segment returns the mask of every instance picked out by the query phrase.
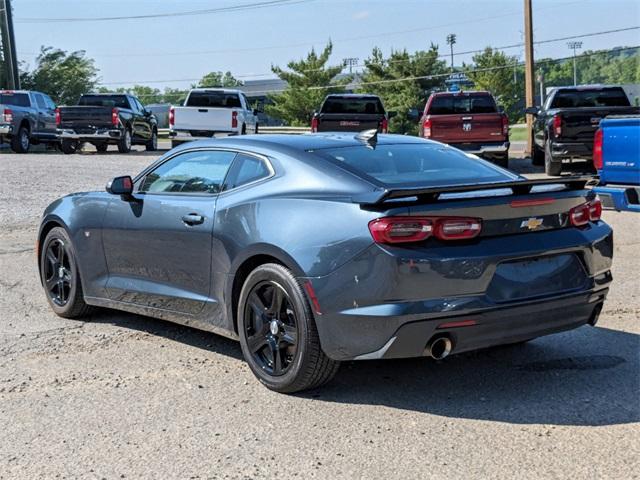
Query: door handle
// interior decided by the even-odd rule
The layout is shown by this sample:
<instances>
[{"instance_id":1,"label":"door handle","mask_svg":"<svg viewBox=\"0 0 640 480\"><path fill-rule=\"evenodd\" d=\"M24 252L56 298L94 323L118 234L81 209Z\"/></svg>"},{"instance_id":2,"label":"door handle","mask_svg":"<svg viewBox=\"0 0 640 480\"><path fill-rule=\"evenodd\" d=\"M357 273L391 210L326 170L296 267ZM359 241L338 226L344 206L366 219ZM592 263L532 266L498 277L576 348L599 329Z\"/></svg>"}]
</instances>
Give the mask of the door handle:
<instances>
[{"instance_id":1,"label":"door handle","mask_svg":"<svg viewBox=\"0 0 640 480\"><path fill-rule=\"evenodd\" d=\"M182 221L186 224L190 226L191 226L204 223L204 217L201 215L194 213L193 213L182 216Z\"/></svg>"}]
</instances>

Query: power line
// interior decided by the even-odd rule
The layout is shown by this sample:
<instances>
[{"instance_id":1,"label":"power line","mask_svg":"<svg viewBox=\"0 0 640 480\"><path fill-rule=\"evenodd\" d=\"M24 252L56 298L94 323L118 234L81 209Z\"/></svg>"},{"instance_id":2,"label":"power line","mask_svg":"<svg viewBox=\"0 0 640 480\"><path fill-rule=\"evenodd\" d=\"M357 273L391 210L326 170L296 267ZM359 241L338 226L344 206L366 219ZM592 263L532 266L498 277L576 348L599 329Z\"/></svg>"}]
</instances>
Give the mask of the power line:
<instances>
[{"instance_id":1,"label":"power line","mask_svg":"<svg viewBox=\"0 0 640 480\"><path fill-rule=\"evenodd\" d=\"M269 0L267 1L257 2L239 5L187 11L153 14L104 17L79 17L57 18L22 18L16 19L16 22L23 23L60 23L83 22L95 22L125 20L132 20L186 16L203 15L241 11L285 5L291 5L308 2L314 0Z\"/></svg>"}]
</instances>

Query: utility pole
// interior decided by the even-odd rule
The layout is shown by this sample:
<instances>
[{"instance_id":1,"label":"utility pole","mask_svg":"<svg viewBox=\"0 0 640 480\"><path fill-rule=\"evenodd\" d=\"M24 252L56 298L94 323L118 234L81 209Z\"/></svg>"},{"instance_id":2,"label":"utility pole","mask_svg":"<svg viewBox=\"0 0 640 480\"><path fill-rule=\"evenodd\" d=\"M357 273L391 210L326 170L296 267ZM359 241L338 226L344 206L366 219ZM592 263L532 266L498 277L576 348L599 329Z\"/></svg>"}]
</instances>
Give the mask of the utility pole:
<instances>
[{"instance_id":1,"label":"utility pole","mask_svg":"<svg viewBox=\"0 0 640 480\"><path fill-rule=\"evenodd\" d=\"M451 70L453 73L454 69L453 46L456 42L456 34L451 34L447 35L446 40L446 41L448 45L450 45L451 65Z\"/></svg>"},{"instance_id":2,"label":"utility pole","mask_svg":"<svg viewBox=\"0 0 640 480\"><path fill-rule=\"evenodd\" d=\"M533 46L532 6L531 0L524 0L525 46L525 99L527 108L534 106L534 69ZM533 117L530 113L526 115L527 133L527 142L525 154L532 154L532 133Z\"/></svg>"},{"instance_id":3,"label":"utility pole","mask_svg":"<svg viewBox=\"0 0 640 480\"><path fill-rule=\"evenodd\" d=\"M582 41L570 41L572 42L567 42L567 44L568 48L573 50L573 70L574 86L578 85L577 84L577 77L576 54L576 50L582 48Z\"/></svg>"},{"instance_id":4,"label":"utility pole","mask_svg":"<svg viewBox=\"0 0 640 480\"><path fill-rule=\"evenodd\" d=\"M2 44L2 55L7 84L4 88L13 89L20 89L20 83L17 58L16 54L14 30L13 29L12 12L10 0L1 0L0 5L0 29Z\"/></svg>"}]
</instances>

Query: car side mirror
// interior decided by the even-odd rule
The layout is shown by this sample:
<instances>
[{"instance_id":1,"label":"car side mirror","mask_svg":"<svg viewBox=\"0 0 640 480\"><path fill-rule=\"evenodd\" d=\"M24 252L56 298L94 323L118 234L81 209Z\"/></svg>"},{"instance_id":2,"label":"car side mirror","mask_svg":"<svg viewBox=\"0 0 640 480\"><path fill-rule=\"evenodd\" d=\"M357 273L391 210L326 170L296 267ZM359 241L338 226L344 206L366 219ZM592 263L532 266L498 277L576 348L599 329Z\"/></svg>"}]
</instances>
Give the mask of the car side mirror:
<instances>
[{"instance_id":1,"label":"car side mirror","mask_svg":"<svg viewBox=\"0 0 640 480\"><path fill-rule=\"evenodd\" d=\"M398 115L396 111L388 111L387 114L387 118L390 119Z\"/></svg>"},{"instance_id":2,"label":"car side mirror","mask_svg":"<svg viewBox=\"0 0 640 480\"><path fill-rule=\"evenodd\" d=\"M531 107L527 107L524 111L525 114L529 114L532 115L537 116L539 112L539 108L535 106Z\"/></svg>"},{"instance_id":3,"label":"car side mirror","mask_svg":"<svg viewBox=\"0 0 640 480\"><path fill-rule=\"evenodd\" d=\"M126 196L131 196L133 189L133 181L131 176L120 176L115 178L108 182L105 189L110 194Z\"/></svg>"}]
</instances>

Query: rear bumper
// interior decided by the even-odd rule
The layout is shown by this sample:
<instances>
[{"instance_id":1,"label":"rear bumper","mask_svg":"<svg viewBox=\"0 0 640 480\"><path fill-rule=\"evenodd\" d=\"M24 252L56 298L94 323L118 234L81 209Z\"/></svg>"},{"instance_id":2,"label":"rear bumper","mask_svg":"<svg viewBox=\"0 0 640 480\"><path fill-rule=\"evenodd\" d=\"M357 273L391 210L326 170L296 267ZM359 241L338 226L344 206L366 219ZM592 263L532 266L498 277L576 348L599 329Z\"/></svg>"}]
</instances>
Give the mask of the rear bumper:
<instances>
[{"instance_id":1,"label":"rear bumper","mask_svg":"<svg viewBox=\"0 0 640 480\"><path fill-rule=\"evenodd\" d=\"M493 142L471 143L461 143L463 144L450 143L451 146L464 151L464 152L479 155L502 155L507 153L510 146L510 142Z\"/></svg>"},{"instance_id":2,"label":"rear bumper","mask_svg":"<svg viewBox=\"0 0 640 480\"><path fill-rule=\"evenodd\" d=\"M211 136L197 136L191 135L190 131L172 130L169 131L169 138L174 142L187 142L201 140L207 140L221 135L224 136L231 136L239 134L239 130L235 129L230 130L219 130L211 131Z\"/></svg>"},{"instance_id":3,"label":"rear bumper","mask_svg":"<svg viewBox=\"0 0 640 480\"><path fill-rule=\"evenodd\" d=\"M640 212L640 186L612 186L598 186L593 189L599 196L602 202L603 208L621 211L631 211Z\"/></svg>"},{"instance_id":4,"label":"rear bumper","mask_svg":"<svg viewBox=\"0 0 640 480\"><path fill-rule=\"evenodd\" d=\"M553 142L550 147L552 155L555 159L570 159L574 158L579 159L592 160L592 153L593 145L585 142L565 142L561 143L557 142Z\"/></svg>"},{"instance_id":5,"label":"rear bumper","mask_svg":"<svg viewBox=\"0 0 640 480\"><path fill-rule=\"evenodd\" d=\"M99 129L92 133L79 133L71 129L58 129L57 133L60 139L83 141L118 141L121 137L121 131L117 129Z\"/></svg>"}]
</instances>

